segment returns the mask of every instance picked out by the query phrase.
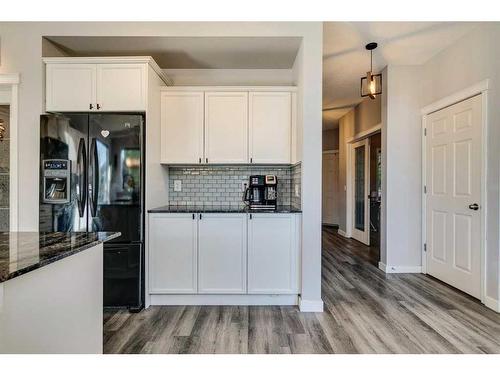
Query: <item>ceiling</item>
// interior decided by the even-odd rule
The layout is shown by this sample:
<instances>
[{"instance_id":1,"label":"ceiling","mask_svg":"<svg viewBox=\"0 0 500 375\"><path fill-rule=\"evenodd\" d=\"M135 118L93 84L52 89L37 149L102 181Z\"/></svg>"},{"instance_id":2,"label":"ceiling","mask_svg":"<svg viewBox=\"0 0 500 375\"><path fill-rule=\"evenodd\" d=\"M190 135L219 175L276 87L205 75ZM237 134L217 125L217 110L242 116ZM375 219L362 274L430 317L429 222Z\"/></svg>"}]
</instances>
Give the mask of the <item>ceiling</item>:
<instances>
[{"instance_id":1,"label":"ceiling","mask_svg":"<svg viewBox=\"0 0 500 375\"><path fill-rule=\"evenodd\" d=\"M45 36L46 39L71 56L152 56L161 68L166 69L292 69L301 41L300 37L146 37L86 36Z\"/></svg>"},{"instance_id":2,"label":"ceiling","mask_svg":"<svg viewBox=\"0 0 500 375\"><path fill-rule=\"evenodd\" d=\"M370 66L370 54L364 49L367 43L374 41L379 45L373 54L374 72L380 72L386 65L421 65L476 27L479 23L453 22L324 22L323 27L323 108L334 108L333 110L323 111L323 129L330 129L338 127L338 119L362 100L359 93L360 77L365 76Z\"/></svg>"}]
</instances>

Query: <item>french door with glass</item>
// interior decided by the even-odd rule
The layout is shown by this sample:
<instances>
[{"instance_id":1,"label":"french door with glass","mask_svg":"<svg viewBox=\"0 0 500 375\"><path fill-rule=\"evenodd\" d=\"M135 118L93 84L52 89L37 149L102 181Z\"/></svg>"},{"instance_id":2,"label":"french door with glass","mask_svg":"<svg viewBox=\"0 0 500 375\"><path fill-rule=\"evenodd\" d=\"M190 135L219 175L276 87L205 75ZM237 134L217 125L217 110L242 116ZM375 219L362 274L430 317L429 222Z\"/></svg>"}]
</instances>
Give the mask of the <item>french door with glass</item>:
<instances>
[{"instance_id":1,"label":"french door with glass","mask_svg":"<svg viewBox=\"0 0 500 375\"><path fill-rule=\"evenodd\" d=\"M369 198L368 200L370 179L369 176L369 139L367 138L351 145L352 181L352 238L353 238L367 245L370 245L370 229L369 220L370 216L369 207Z\"/></svg>"}]
</instances>

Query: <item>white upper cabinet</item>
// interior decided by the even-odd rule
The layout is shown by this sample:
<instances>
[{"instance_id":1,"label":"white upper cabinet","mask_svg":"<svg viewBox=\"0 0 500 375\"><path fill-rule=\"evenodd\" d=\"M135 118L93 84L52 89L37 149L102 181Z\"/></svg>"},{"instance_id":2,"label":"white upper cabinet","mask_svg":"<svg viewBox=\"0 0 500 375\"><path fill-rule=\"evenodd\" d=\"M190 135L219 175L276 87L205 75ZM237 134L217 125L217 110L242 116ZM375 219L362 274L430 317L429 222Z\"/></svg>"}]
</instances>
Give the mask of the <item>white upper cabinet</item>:
<instances>
[{"instance_id":1,"label":"white upper cabinet","mask_svg":"<svg viewBox=\"0 0 500 375\"><path fill-rule=\"evenodd\" d=\"M90 111L96 108L96 64L47 64L46 73L46 111Z\"/></svg>"},{"instance_id":2,"label":"white upper cabinet","mask_svg":"<svg viewBox=\"0 0 500 375\"><path fill-rule=\"evenodd\" d=\"M96 109L104 111L142 111L146 109L147 87L147 64L97 64L96 105Z\"/></svg>"},{"instance_id":3,"label":"white upper cabinet","mask_svg":"<svg viewBox=\"0 0 500 375\"><path fill-rule=\"evenodd\" d=\"M246 294L247 266L247 242L246 214L230 214L202 214L199 220L198 281L198 292L202 294Z\"/></svg>"},{"instance_id":4,"label":"white upper cabinet","mask_svg":"<svg viewBox=\"0 0 500 375\"><path fill-rule=\"evenodd\" d=\"M248 163L248 92L205 92L205 163L232 163L230 164L240 163L244 164Z\"/></svg>"},{"instance_id":5,"label":"white upper cabinet","mask_svg":"<svg viewBox=\"0 0 500 375\"><path fill-rule=\"evenodd\" d=\"M204 92L188 91L190 92L162 92L161 97L161 162L167 164L189 164L200 163L204 161L203 146L204 106Z\"/></svg>"},{"instance_id":6,"label":"white upper cabinet","mask_svg":"<svg viewBox=\"0 0 500 375\"><path fill-rule=\"evenodd\" d=\"M46 111L59 112L139 112L146 111L147 106L148 78L149 71L153 71L167 84L171 83L151 57L50 57L42 59L46 65Z\"/></svg>"},{"instance_id":7,"label":"white upper cabinet","mask_svg":"<svg viewBox=\"0 0 500 375\"><path fill-rule=\"evenodd\" d=\"M248 222L248 294L294 294L298 292L299 259L299 241L298 237L300 215L292 214L279 214L263 213L261 214L252 214Z\"/></svg>"},{"instance_id":8,"label":"white upper cabinet","mask_svg":"<svg viewBox=\"0 0 500 375\"><path fill-rule=\"evenodd\" d=\"M287 164L291 163L291 135L292 123L291 92L249 92L249 148L250 160L252 163Z\"/></svg>"}]
</instances>

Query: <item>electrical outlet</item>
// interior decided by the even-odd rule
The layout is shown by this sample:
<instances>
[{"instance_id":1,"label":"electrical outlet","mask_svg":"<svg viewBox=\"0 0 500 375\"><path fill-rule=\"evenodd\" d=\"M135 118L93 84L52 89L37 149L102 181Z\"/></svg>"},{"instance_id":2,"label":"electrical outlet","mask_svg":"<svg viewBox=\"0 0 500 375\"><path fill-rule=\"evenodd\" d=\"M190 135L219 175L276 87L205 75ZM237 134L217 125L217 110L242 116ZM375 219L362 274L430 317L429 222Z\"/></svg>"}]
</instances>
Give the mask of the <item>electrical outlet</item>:
<instances>
[{"instance_id":1,"label":"electrical outlet","mask_svg":"<svg viewBox=\"0 0 500 375\"><path fill-rule=\"evenodd\" d=\"M177 192L181 192L182 190L182 181L180 180L174 180L174 191Z\"/></svg>"}]
</instances>

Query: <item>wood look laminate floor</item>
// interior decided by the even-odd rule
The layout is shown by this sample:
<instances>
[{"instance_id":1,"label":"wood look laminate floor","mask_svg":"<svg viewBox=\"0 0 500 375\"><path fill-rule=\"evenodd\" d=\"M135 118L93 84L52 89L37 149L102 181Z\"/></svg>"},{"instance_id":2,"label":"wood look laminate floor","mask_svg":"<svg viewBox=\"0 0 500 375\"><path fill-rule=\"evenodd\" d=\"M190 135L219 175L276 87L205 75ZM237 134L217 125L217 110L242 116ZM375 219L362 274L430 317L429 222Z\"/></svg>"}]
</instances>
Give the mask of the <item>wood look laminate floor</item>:
<instances>
[{"instance_id":1,"label":"wood look laminate floor","mask_svg":"<svg viewBox=\"0 0 500 375\"><path fill-rule=\"evenodd\" d=\"M325 307L324 313L300 313L296 307L278 306L256 307L236 306L186 306L152 307L137 314L132 314L125 310L106 311L104 315L104 353L500 353L500 315L486 308L473 298L430 277L419 274L399 274L387 275L370 263L371 258L366 255L367 247L353 240L348 240L336 234L333 229L323 228L322 290Z\"/></svg>"}]
</instances>

